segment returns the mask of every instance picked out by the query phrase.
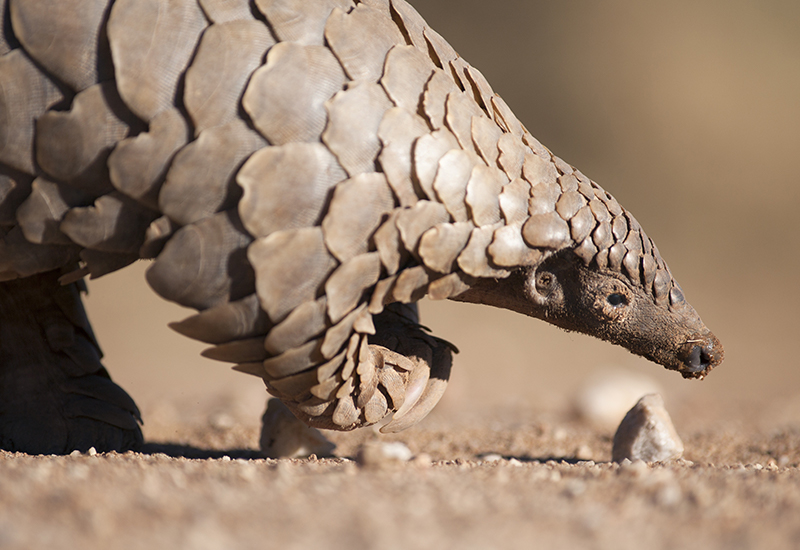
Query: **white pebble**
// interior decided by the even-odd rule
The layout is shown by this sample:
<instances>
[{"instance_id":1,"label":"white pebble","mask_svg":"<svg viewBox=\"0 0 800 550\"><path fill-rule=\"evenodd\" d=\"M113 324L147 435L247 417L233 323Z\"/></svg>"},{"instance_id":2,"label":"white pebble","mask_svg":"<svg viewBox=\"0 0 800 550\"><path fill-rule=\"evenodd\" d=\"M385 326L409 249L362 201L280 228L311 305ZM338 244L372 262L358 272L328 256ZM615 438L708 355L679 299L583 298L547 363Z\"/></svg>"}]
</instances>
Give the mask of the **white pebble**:
<instances>
[{"instance_id":1,"label":"white pebble","mask_svg":"<svg viewBox=\"0 0 800 550\"><path fill-rule=\"evenodd\" d=\"M503 460L503 458L500 454L496 453L488 453L486 454L478 456L480 460L484 462L498 462L502 460Z\"/></svg>"},{"instance_id":2,"label":"white pebble","mask_svg":"<svg viewBox=\"0 0 800 550\"><path fill-rule=\"evenodd\" d=\"M684 450L684 446L673 425L668 413L665 408L662 397L658 394L648 394L641 398L636 404L625 416L620 424L614 437L612 456L613 462L620 462L627 458L632 461L640 460L646 462L662 462L681 458Z\"/></svg>"},{"instance_id":3,"label":"white pebble","mask_svg":"<svg viewBox=\"0 0 800 550\"><path fill-rule=\"evenodd\" d=\"M386 442L372 441L364 444L360 449L357 456L357 462L364 467L379 468L393 467L408 462L414 455L407 446L401 442Z\"/></svg>"},{"instance_id":4,"label":"white pebble","mask_svg":"<svg viewBox=\"0 0 800 550\"><path fill-rule=\"evenodd\" d=\"M616 427L627 412L642 395L661 391L658 384L648 377L620 370L609 369L592 376L582 387L575 396L574 405L575 410L582 418L596 426L610 431Z\"/></svg>"}]
</instances>

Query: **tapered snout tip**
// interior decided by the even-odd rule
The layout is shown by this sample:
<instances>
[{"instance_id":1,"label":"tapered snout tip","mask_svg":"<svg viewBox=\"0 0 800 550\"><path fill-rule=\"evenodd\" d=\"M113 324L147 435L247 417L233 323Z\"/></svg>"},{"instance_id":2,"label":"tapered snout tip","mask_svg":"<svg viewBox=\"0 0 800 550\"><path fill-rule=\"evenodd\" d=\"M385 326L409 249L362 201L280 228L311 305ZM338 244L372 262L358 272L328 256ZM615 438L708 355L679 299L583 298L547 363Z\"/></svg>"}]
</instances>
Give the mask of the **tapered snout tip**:
<instances>
[{"instance_id":1,"label":"tapered snout tip","mask_svg":"<svg viewBox=\"0 0 800 550\"><path fill-rule=\"evenodd\" d=\"M717 338L710 332L701 336L688 340L684 345L681 355L683 365L680 371L684 378L694 378L701 379L705 377L711 370L722 362L724 356L724 352L721 344Z\"/></svg>"}]
</instances>

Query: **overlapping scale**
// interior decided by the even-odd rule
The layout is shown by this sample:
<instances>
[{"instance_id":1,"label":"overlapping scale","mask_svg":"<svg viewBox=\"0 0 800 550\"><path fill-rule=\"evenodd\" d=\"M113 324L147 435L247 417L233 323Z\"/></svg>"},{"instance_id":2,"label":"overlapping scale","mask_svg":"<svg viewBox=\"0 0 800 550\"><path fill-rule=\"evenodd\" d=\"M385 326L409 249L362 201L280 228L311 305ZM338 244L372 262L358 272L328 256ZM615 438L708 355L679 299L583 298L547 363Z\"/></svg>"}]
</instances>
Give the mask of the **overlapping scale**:
<instances>
[{"instance_id":1,"label":"overlapping scale","mask_svg":"<svg viewBox=\"0 0 800 550\"><path fill-rule=\"evenodd\" d=\"M391 103L379 84L363 81L356 81L338 93L326 103L328 118L327 126L321 136L322 140L336 157L340 164L350 176L365 173L373 173L376 168L376 160L381 148L378 131L385 112L391 107Z\"/></svg>"},{"instance_id":2,"label":"overlapping scale","mask_svg":"<svg viewBox=\"0 0 800 550\"><path fill-rule=\"evenodd\" d=\"M432 185L436 196L444 205L451 217L457 222L464 222L470 219L466 201L467 186L471 178L476 161L476 157L460 149L452 149L439 159L436 173Z\"/></svg>"},{"instance_id":3,"label":"overlapping scale","mask_svg":"<svg viewBox=\"0 0 800 550\"><path fill-rule=\"evenodd\" d=\"M272 326L265 312L261 308L256 294L251 294L243 298L219 304L187 318L179 322L170 323L170 327L180 333L197 340L213 344L221 344L227 342L269 333Z\"/></svg>"},{"instance_id":4,"label":"overlapping scale","mask_svg":"<svg viewBox=\"0 0 800 550\"><path fill-rule=\"evenodd\" d=\"M509 182L502 170L481 164L477 164L473 169L469 180L467 184L465 201L469 208L471 220L478 226L489 226L500 222L500 210L499 197L504 186Z\"/></svg>"},{"instance_id":5,"label":"overlapping scale","mask_svg":"<svg viewBox=\"0 0 800 550\"><path fill-rule=\"evenodd\" d=\"M19 48L0 57L0 82L15 82L14 86L5 87L0 95L0 120L5 121L0 126L0 161L15 169L30 174L36 174L35 161L34 139L36 120L52 106L63 100L64 96L54 82L38 69L32 60Z\"/></svg>"},{"instance_id":6,"label":"overlapping scale","mask_svg":"<svg viewBox=\"0 0 800 550\"><path fill-rule=\"evenodd\" d=\"M353 7L353 2L349 0L255 0L255 4L261 13L265 16L277 38L282 41L291 41L306 45L322 45L324 41L324 31L326 22L334 7L346 12Z\"/></svg>"},{"instance_id":7,"label":"overlapping scale","mask_svg":"<svg viewBox=\"0 0 800 550\"><path fill-rule=\"evenodd\" d=\"M429 129L424 120L418 115L401 108L395 107L386 111L379 127L378 135L383 146L378 158L381 167L397 199L402 206L412 206L419 198L414 183L414 175L417 164L414 155L418 138L428 135Z\"/></svg>"},{"instance_id":8,"label":"overlapping scale","mask_svg":"<svg viewBox=\"0 0 800 550\"><path fill-rule=\"evenodd\" d=\"M319 143L291 143L281 146L263 148L248 159L237 174L237 181L244 191L239 204L239 211L245 226L254 237L264 237L276 231L313 226L321 221L324 208L329 200L331 188L348 177L335 158L325 146Z\"/></svg>"},{"instance_id":9,"label":"overlapping scale","mask_svg":"<svg viewBox=\"0 0 800 550\"><path fill-rule=\"evenodd\" d=\"M10 2L10 11L14 34L29 54L50 73L77 92L113 77L113 69L106 51L98 51L102 43L100 36L110 0L61 0L57 2Z\"/></svg>"},{"instance_id":10,"label":"overlapping scale","mask_svg":"<svg viewBox=\"0 0 800 550\"><path fill-rule=\"evenodd\" d=\"M327 324L327 297L323 296L315 300L305 302L295 308L279 323L272 328L264 341L264 348L273 355L277 355L291 349L302 345L325 331Z\"/></svg>"},{"instance_id":11,"label":"overlapping scale","mask_svg":"<svg viewBox=\"0 0 800 550\"><path fill-rule=\"evenodd\" d=\"M242 163L254 153L267 145L262 136L253 130L242 119L235 119L225 124L206 129L193 141L178 152L174 157L158 196L158 209L180 225L187 225L221 211L236 207L242 196L242 189L236 184L235 177Z\"/></svg>"},{"instance_id":12,"label":"overlapping scale","mask_svg":"<svg viewBox=\"0 0 800 550\"><path fill-rule=\"evenodd\" d=\"M185 74L184 104L194 124L195 136L209 128L225 124L238 118L241 97L253 71L261 65L266 51L274 45L275 41L266 25L259 21L250 19L213 24L205 30L191 64Z\"/></svg>"},{"instance_id":13,"label":"overlapping scale","mask_svg":"<svg viewBox=\"0 0 800 550\"><path fill-rule=\"evenodd\" d=\"M73 207L91 204L92 196L66 185L51 181L43 177L39 177L33 181L29 195L16 211L17 222L26 239L32 243L41 244L71 244L72 242L60 228L61 222L67 212Z\"/></svg>"},{"instance_id":14,"label":"overlapping scale","mask_svg":"<svg viewBox=\"0 0 800 550\"><path fill-rule=\"evenodd\" d=\"M495 230L499 229L500 224L478 227L473 229L466 247L457 258L458 266L467 274L476 277L489 277L502 278L507 277L510 273L508 270L493 266L490 262L491 259L487 249L492 242Z\"/></svg>"},{"instance_id":15,"label":"overlapping scale","mask_svg":"<svg viewBox=\"0 0 800 550\"><path fill-rule=\"evenodd\" d=\"M333 271L325 283L325 293L328 298L328 315L332 323L337 323L359 303L365 290L373 286L379 278L381 267L380 259L378 253L374 252L356 256L344 262Z\"/></svg>"},{"instance_id":16,"label":"overlapping scale","mask_svg":"<svg viewBox=\"0 0 800 550\"><path fill-rule=\"evenodd\" d=\"M148 131L120 141L110 155L107 162L111 181L116 189L151 209L158 210L158 195L173 156L188 142L190 135L190 124L176 107L159 112L150 122Z\"/></svg>"},{"instance_id":17,"label":"overlapping scale","mask_svg":"<svg viewBox=\"0 0 800 550\"><path fill-rule=\"evenodd\" d=\"M267 55L267 63L253 73L242 100L242 104L258 131L273 144L280 145L292 142L303 142L316 141L324 129L327 118L325 102L344 87L346 78L341 66L329 49L323 46L304 46L295 42L281 42L271 48Z\"/></svg>"},{"instance_id":18,"label":"overlapping scale","mask_svg":"<svg viewBox=\"0 0 800 550\"><path fill-rule=\"evenodd\" d=\"M387 53L393 46L405 44L403 37L396 25L378 9L360 3L349 13L336 7L329 16L325 25L325 37L331 49L342 65L350 80L358 81L377 82L383 73Z\"/></svg>"},{"instance_id":19,"label":"overlapping scale","mask_svg":"<svg viewBox=\"0 0 800 550\"><path fill-rule=\"evenodd\" d=\"M130 109L142 120L149 121L162 111L173 107L182 77L194 53L199 37L209 23L196 0L117 0L112 7L107 26L107 30L113 61L116 83L120 95Z\"/></svg>"},{"instance_id":20,"label":"overlapping scale","mask_svg":"<svg viewBox=\"0 0 800 550\"><path fill-rule=\"evenodd\" d=\"M395 46L388 53L380 82L395 105L411 112L417 112L423 100L423 91L435 68L428 57L413 46Z\"/></svg>"},{"instance_id":21,"label":"overlapping scale","mask_svg":"<svg viewBox=\"0 0 800 550\"><path fill-rule=\"evenodd\" d=\"M446 127L433 132L422 135L417 141L414 147L414 172L423 193L430 199L435 199L435 194L433 188L434 179L439 168L439 162L446 153L452 150L460 149L458 142L453 134Z\"/></svg>"},{"instance_id":22,"label":"overlapping scale","mask_svg":"<svg viewBox=\"0 0 800 550\"><path fill-rule=\"evenodd\" d=\"M74 242L84 247L99 251L137 255L143 243L147 228L159 215L145 208L121 193L114 192L98 198L91 206L71 208L65 215L59 229Z\"/></svg>"},{"instance_id":23,"label":"overlapping scale","mask_svg":"<svg viewBox=\"0 0 800 550\"><path fill-rule=\"evenodd\" d=\"M419 241L418 253L427 267L439 273L450 273L455 261L466 245L474 226L469 222L458 222L454 223L440 223L425 231Z\"/></svg>"},{"instance_id":24,"label":"overlapping scale","mask_svg":"<svg viewBox=\"0 0 800 550\"><path fill-rule=\"evenodd\" d=\"M427 44L424 38L424 31L428 28L424 20L415 9L404 0L391 0L391 6L393 14L396 14L400 24L402 24L402 30L408 41L418 49L423 52L427 52Z\"/></svg>"},{"instance_id":25,"label":"overlapping scale","mask_svg":"<svg viewBox=\"0 0 800 550\"><path fill-rule=\"evenodd\" d=\"M326 249L321 228L317 227L277 231L255 241L249 248L247 253L249 261L256 273L256 288L262 307L274 322L279 322L298 306L307 301L316 300L323 291L323 284L338 263Z\"/></svg>"},{"instance_id":26,"label":"overlapping scale","mask_svg":"<svg viewBox=\"0 0 800 550\"><path fill-rule=\"evenodd\" d=\"M395 206L394 198L384 175L380 173L359 174L359 175L339 183L335 187L327 213L321 224L327 248L339 261L343 262L368 251L371 237L385 217Z\"/></svg>"},{"instance_id":27,"label":"overlapping scale","mask_svg":"<svg viewBox=\"0 0 800 550\"><path fill-rule=\"evenodd\" d=\"M181 228L168 242L146 274L149 285L164 298L195 309L204 310L229 301L238 300L254 292L253 261L248 261L247 246L253 239L243 227L235 211L226 211Z\"/></svg>"},{"instance_id":28,"label":"overlapping scale","mask_svg":"<svg viewBox=\"0 0 800 550\"><path fill-rule=\"evenodd\" d=\"M426 84L423 99L423 108L429 122L434 129L439 129L445 126L446 107L447 95L460 91L451 77L443 70L436 68Z\"/></svg>"},{"instance_id":29,"label":"overlapping scale","mask_svg":"<svg viewBox=\"0 0 800 550\"><path fill-rule=\"evenodd\" d=\"M37 161L40 168L53 177L98 196L112 189L108 176L106 161L113 147L127 136L132 127L136 127L138 122L124 106L113 81L92 86L76 95L68 112L50 111L38 118L36 126L36 145Z\"/></svg>"},{"instance_id":30,"label":"overlapping scale","mask_svg":"<svg viewBox=\"0 0 800 550\"><path fill-rule=\"evenodd\" d=\"M12 226L17 223L16 214L17 209L26 199L30 193L33 179L32 175L22 173L4 165L0 164L0 227L7 226Z\"/></svg>"}]
</instances>

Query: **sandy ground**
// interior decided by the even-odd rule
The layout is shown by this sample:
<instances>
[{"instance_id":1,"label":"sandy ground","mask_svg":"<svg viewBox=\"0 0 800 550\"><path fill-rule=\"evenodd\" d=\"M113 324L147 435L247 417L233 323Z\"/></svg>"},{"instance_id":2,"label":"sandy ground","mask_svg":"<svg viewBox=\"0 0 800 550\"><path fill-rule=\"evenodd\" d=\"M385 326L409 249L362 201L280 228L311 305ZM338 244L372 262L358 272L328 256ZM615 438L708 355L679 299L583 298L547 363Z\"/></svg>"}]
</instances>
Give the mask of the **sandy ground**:
<instances>
[{"instance_id":1,"label":"sandy ground","mask_svg":"<svg viewBox=\"0 0 800 550\"><path fill-rule=\"evenodd\" d=\"M795 428L760 434L734 427L685 431L686 459L671 464L609 463L610 436L581 422L517 407L449 416L437 415L415 430L381 440L403 440L416 456L411 461L381 469L359 465L350 458L258 459L252 449L257 433L256 425L200 424L190 420L179 426L161 425L168 440L184 444L151 444L146 453L46 457L0 454L0 548L169 548L214 549L241 548L642 548L665 549L797 548L800 543L800 430ZM351 458L362 441L379 438L371 429L352 435L333 434L342 455Z\"/></svg>"},{"instance_id":2,"label":"sandy ground","mask_svg":"<svg viewBox=\"0 0 800 550\"><path fill-rule=\"evenodd\" d=\"M800 373L797 363L797 205L800 201L796 160L800 137L800 38L796 30L800 6L786 1L714 0L643 3L632 0L555 2L525 1L432 0L415 2L431 24L480 69L540 141L609 190L634 214L656 242L692 303L726 346L726 361L703 382L686 381L620 349L507 312L460 304L422 303L423 323L461 348L446 395L432 415L416 428L389 438L370 430L334 435L339 459L277 460L257 458L259 419L267 397L259 381L197 356L203 346L171 333L165 325L190 314L158 299L142 283L143 264L91 283L87 305L113 375L136 399L144 414L147 454L52 457L0 454L0 548L65 547L96 548L517 548L796 548L800 546ZM596 389L619 410L631 405L646 388L658 388L686 445L685 461L666 465L609 464L614 421L576 415L587 387ZM401 439L417 458L391 471L362 468L352 461L361 443Z\"/></svg>"}]
</instances>

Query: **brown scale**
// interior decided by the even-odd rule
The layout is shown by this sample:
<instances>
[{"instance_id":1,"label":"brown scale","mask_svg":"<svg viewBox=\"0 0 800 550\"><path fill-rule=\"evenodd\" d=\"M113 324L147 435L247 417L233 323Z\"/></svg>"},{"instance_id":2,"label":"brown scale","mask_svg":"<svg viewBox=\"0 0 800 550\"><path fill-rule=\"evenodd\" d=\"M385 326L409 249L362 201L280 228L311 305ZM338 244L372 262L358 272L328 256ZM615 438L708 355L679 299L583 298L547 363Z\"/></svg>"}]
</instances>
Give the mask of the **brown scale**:
<instances>
[{"instance_id":1,"label":"brown scale","mask_svg":"<svg viewBox=\"0 0 800 550\"><path fill-rule=\"evenodd\" d=\"M328 122L320 138L336 157L339 163L350 176L365 173L373 173L375 169L375 160L381 148L378 132L383 113L392 105L381 87L376 83L364 81L355 81L344 90L336 93L326 104Z\"/></svg>"},{"instance_id":2,"label":"brown scale","mask_svg":"<svg viewBox=\"0 0 800 550\"><path fill-rule=\"evenodd\" d=\"M306 46L293 42L279 42L268 51L266 64L254 72L242 98L242 105L251 118L256 128L271 144L280 145L292 142L310 142L317 141L326 124L327 118L325 102L344 86L346 77L336 57L324 46Z\"/></svg>"},{"instance_id":3,"label":"brown scale","mask_svg":"<svg viewBox=\"0 0 800 550\"><path fill-rule=\"evenodd\" d=\"M394 46L405 44L402 34L395 24L378 10L360 3L349 13L337 8L330 15L325 26L325 37L330 47L351 80L356 81L361 80L374 83L378 81L384 73L384 65L388 63L387 54Z\"/></svg>"},{"instance_id":4,"label":"brown scale","mask_svg":"<svg viewBox=\"0 0 800 550\"><path fill-rule=\"evenodd\" d=\"M473 172L476 162L476 157L460 149L451 149L439 159L432 186L437 199L442 202L453 220L457 222L465 222L470 219L466 201L467 187Z\"/></svg>"},{"instance_id":5,"label":"brown scale","mask_svg":"<svg viewBox=\"0 0 800 550\"><path fill-rule=\"evenodd\" d=\"M261 65L265 54L276 43L269 30L262 22L253 20L240 20L214 24L205 30L191 64L185 74L184 105L192 120L196 136L208 128L222 125L237 119L240 99L251 74Z\"/></svg>"}]
</instances>

